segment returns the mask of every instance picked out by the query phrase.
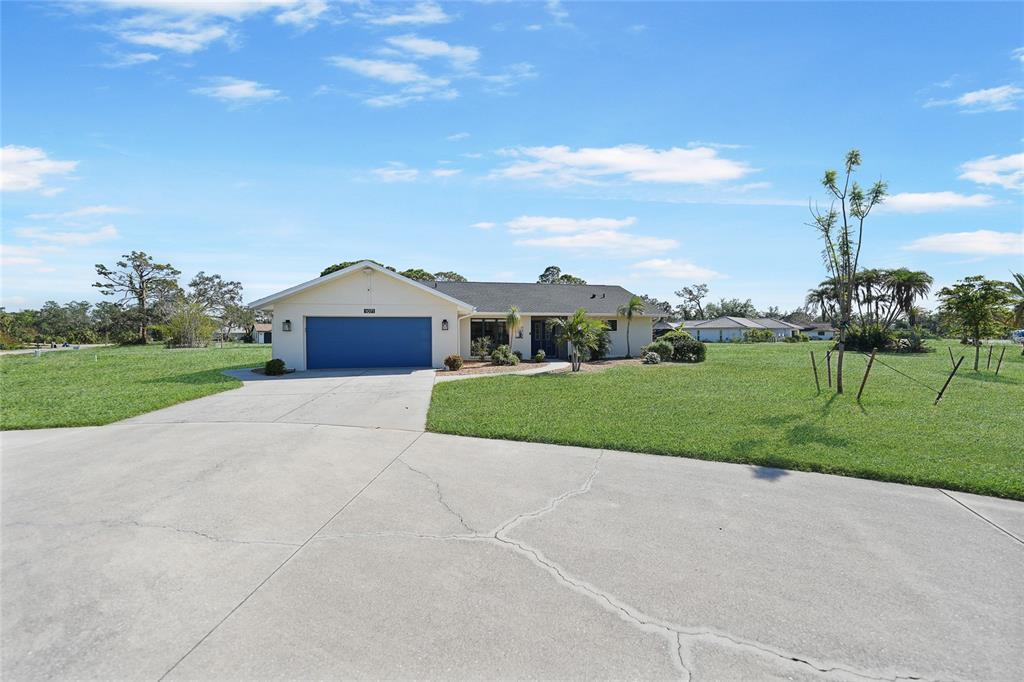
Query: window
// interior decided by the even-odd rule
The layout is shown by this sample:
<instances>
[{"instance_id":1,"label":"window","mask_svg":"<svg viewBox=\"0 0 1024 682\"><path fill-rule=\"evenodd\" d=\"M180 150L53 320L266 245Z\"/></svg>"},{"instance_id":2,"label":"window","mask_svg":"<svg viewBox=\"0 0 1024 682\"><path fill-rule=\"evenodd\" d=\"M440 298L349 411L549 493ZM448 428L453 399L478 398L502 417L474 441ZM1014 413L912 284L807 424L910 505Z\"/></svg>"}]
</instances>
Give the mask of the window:
<instances>
[{"instance_id":1,"label":"window","mask_svg":"<svg viewBox=\"0 0 1024 682\"><path fill-rule=\"evenodd\" d=\"M505 320L491 319L471 319L471 342L482 337L489 337L495 345L501 345L509 343Z\"/></svg>"},{"instance_id":2,"label":"window","mask_svg":"<svg viewBox=\"0 0 1024 682\"><path fill-rule=\"evenodd\" d=\"M613 332L617 331L617 320L611 319L613 320L607 320L605 321L607 325L609 331Z\"/></svg>"}]
</instances>

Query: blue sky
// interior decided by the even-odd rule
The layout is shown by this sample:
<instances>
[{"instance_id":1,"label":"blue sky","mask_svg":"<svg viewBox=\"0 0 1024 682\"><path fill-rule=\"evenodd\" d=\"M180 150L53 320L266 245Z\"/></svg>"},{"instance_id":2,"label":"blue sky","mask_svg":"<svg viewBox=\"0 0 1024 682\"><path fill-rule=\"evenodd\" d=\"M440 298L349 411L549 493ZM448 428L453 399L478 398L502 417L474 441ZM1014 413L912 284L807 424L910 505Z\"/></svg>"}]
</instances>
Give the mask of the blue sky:
<instances>
[{"instance_id":1,"label":"blue sky","mask_svg":"<svg viewBox=\"0 0 1024 682\"><path fill-rule=\"evenodd\" d=\"M250 300L316 276L325 265L366 256L395 266L457 271L473 280L531 281L552 263L595 283L614 283L667 300L683 285L706 280L714 297L749 297L759 306L795 307L825 275L806 206L809 200L825 201L819 177L852 147L862 149L862 182L885 178L893 197L868 223L863 262L866 266L926 269L940 286L974 273L1003 279L1023 268L1024 6L1018 3L451 3L327 3L316 0L173 2L118 0L83 4L3 2L2 11L3 305L13 310L51 300L96 300L93 266L136 248L175 265L188 277L200 269L243 281Z\"/></svg>"}]
</instances>

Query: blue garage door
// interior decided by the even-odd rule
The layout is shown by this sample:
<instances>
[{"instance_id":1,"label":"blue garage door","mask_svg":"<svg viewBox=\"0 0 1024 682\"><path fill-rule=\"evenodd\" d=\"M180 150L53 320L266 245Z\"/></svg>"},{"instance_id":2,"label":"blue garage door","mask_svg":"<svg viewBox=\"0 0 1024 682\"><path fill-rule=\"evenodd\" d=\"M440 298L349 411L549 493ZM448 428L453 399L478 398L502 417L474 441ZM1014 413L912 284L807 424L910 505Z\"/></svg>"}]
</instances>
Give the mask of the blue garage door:
<instances>
[{"instance_id":1,"label":"blue garage door","mask_svg":"<svg viewBox=\"0 0 1024 682\"><path fill-rule=\"evenodd\" d=\"M429 317L390 317L372 318L350 317L308 317L306 323L307 369L379 367L431 367L431 321Z\"/></svg>"}]
</instances>

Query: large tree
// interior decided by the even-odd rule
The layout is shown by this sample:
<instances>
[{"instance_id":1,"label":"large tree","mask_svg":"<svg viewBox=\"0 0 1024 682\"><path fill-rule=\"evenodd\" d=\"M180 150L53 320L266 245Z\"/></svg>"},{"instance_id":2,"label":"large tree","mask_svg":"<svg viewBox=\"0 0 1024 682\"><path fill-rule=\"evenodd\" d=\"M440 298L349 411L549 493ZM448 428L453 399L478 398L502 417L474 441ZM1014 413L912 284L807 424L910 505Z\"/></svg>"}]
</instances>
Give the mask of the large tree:
<instances>
[{"instance_id":1,"label":"large tree","mask_svg":"<svg viewBox=\"0 0 1024 682\"><path fill-rule=\"evenodd\" d=\"M626 358L631 358L630 333L631 322L634 316L638 316L643 314L645 310L645 303L641 297L633 295L629 300L618 308L618 315L626 318L627 324L626 334L627 348Z\"/></svg>"},{"instance_id":2,"label":"large tree","mask_svg":"<svg viewBox=\"0 0 1024 682\"><path fill-rule=\"evenodd\" d=\"M820 182L830 195L830 206L827 212L811 206L812 226L818 231L824 243L823 258L837 291L838 305L837 381L836 388L838 393L843 394L843 364L846 338L851 323L860 252L863 244L864 224L873 207L881 203L887 192L886 182L879 180L866 190L851 178L861 163L861 155L857 149L848 151L844 161L844 171L842 177L836 170L828 169Z\"/></svg>"},{"instance_id":3,"label":"large tree","mask_svg":"<svg viewBox=\"0 0 1024 682\"><path fill-rule=\"evenodd\" d=\"M1007 284L1013 307L1013 315L1014 325L1018 327L1024 326L1024 273L1011 273L1013 280Z\"/></svg>"},{"instance_id":4,"label":"large tree","mask_svg":"<svg viewBox=\"0 0 1024 682\"><path fill-rule=\"evenodd\" d=\"M568 284L585 285L587 282L581 278L567 273L563 273L558 266L549 266L538 276L537 283L544 284Z\"/></svg>"},{"instance_id":5,"label":"large tree","mask_svg":"<svg viewBox=\"0 0 1024 682\"><path fill-rule=\"evenodd\" d=\"M685 319L705 319L705 312L701 301L708 296L709 286L704 283L699 283L691 286L687 286L675 292L675 295L682 299L684 302ZM690 316L691 311L695 316Z\"/></svg>"},{"instance_id":6,"label":"large tree","mask_svg":"<svg viewBox=\"0 0 1024 682\"><path fill-rule=\"evenodd\" d=\"M440 272L435 272L433 276L436 281L441 282L467 282L467 278L458 273L453 271L442 271Z\"/></svg>"},{"instance_id":7,"label":"large tree","mask_svg":"<svg viewBox=\"0 0 1024 682\"><path fill-rule=\"evenodd\" d=\"M738 298L727 299L723 298L716 303L708 303L704 308L707 318L712 319L725 316L751 318L758 316L758 311L756 307L750 299L742 300Z\"/></svg>"},{"instance_id":8,"label":"large tree","mask_svg":"<svg viewBox=\"0 0 1024 682\"><path fill-rule=\"evenodd\" d=\"M146 253L139 251L132 251L116 263L116 270L101 264L95 264L96 273L102 280L93 284L103 295L118 296L120 303L134 302L138 327L138 343L148 342L148 326L152 321L151 305L160 299L161 295L169 289L177 287L177 279L181 272L168 263L157 263Z\"/></svg>"},{"instance_id":9,"label":"large tree","mask_svg":"<svg viewBox=\"0 0 1024 682\"><path fill-rule=\"evenodd\" d=\"M1010 297L1005 283L987 279L982 276L972 276L964 279L949 287L942 288L938 293L942 313L956 330L969 337L975 348L974 370L978 372L981 339L1001 334L1010 320Z\"/></svg>"},{"instance_id":10,"label":"large tree","mask_svg":"<svg viewBox=\"0 0 1024 682\"><path fill-rule=\"evenodd\" d=\"M232 327L247 325L249 317L242 309L242 284L238 281L227 280L218 274L208 275L200 270L189 283L189 290L186 296L189 303L197 304L207 316L217 320L221 333L221 343L229 335Z\"/></svg>"}]
</instances>

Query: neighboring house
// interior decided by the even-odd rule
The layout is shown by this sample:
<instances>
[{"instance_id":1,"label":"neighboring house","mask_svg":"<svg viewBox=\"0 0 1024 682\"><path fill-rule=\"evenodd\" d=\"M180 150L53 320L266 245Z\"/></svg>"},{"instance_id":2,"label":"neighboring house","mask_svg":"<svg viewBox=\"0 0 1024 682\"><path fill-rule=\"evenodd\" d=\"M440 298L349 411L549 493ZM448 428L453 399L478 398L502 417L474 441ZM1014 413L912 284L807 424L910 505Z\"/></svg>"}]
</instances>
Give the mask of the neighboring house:
<instances>
[{"instance_id":1,"label":"neighboring house","mask_svg":"<svg viewBox=\"0 0 1024 682\"><path fill-rule=\"evenodd\" d=\"M611 357L625 355L627 321L616 312L633 294L619 286L472 282L422 282L409 279L365 260L351 266L253 302L251 308L273 312L273 356L296 370L359 367L441 367L446 356L453 354L469 357L472 340L486 335L497 344L509 342L505 318L510 305L520 309L521 327L511 340L511 348L528 358L542 348L549 358L566 358L568 348L557 343L547 320L571 315L577 308L585 308L591 316L606 321L610 329ZM653 315L634 316L630 329L630 351L638 356L640 347L651 342Z\"/></svg>"},{"instance_id":2,"label":"neighboring house","mask_svg":"<svg viewBox=\"0 0 1024 682\"><path fill-rule=\"evenodd\" d=\"M232 327L225 333L223 329L217 329L212 338L216 341L240 341L245 336L247 329L240 327Z\"/></svg>"},{"instance_id":3,"label":"neighboring house","mask_svg":"<svg viewBox=\"0 0 1024 682\"><path fill-rule=\"evenodd\" d=\"M652 330L654 338L657 338L676 329L679 325L663 318L662 318L653 323Z\"/></svg>"},{"instance_id":4,"label":"neighboring house","mask_svg":"<svg viewBox=\"0 0 1024 682\"><path fill-rule=\"evenodd\" d=\"M812 339L823 340L830 340L834 338L838 332L831 323L814 323L800 327L801 331Z\"/></svg>"},{"instance_id":5,"label":"neighboring house","mask_svg":"<svg viewBox=\"0 0 1024 682\"><path fill-rule=\"evenodd\" d=\"M706 342L717 342L742 341L746 332L754 330L766 329L771 331L776 338L780 339L794 335L800 331L800 327L790 323L770 318L754 318L732 317L727 316L709 320L688 320L684 322L684 329L699 340Z\"/></svg>"},{"instance_id":6,"label":"neighboring house","mask_svg":"<svg viewBox=\"0 0 1024 682\"><path fill-rule=\"evenodd\" d=\"M253 336L253 342L257 344L268 344L272 343L272 323L256 323L254 327Z\"/></svg>"}]
</instances>

